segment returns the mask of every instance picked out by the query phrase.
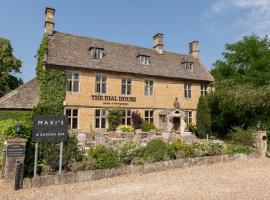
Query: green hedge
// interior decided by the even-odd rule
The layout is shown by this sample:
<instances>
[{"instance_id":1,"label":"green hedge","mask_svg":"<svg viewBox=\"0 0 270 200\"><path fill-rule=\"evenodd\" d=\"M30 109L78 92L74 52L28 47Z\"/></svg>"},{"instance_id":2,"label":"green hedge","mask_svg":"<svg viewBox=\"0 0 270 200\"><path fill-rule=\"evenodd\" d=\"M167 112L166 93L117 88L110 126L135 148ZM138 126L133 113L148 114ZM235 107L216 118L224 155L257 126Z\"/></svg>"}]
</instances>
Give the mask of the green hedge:
<instances>
[{"instance_id":1,"label":"green hedge","mask_svg":"<svg viewBox=\"0 0 270 200\"><path fill-rule=\"evenodd\" d=\"M32 120L32 111L27 111L11 110L4 110L0 111L0 121L3 120L5 120L12 119L16 121L25 121Z\"/></svg>"}]
</instances>

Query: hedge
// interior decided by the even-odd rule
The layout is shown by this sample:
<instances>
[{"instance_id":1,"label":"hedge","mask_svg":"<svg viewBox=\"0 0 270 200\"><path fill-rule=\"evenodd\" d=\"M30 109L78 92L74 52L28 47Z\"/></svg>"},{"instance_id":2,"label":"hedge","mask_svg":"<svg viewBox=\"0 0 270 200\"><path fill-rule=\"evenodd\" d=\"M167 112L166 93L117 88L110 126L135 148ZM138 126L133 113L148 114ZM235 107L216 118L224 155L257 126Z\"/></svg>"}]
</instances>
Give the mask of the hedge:
<instances>
[{"instance_id":1,"label":"hedge","mask_svg":"<svg viewBox=\"0 0 270 200\"><path fill-rule=\"evenodd\" d=\"M3 110L1 111L0 112L0 121L5 120L12 119L16 121L27 121L32 120L32 113L34 112L27 110L28 111L14 110Z\"/></svg>"}]
</instances>

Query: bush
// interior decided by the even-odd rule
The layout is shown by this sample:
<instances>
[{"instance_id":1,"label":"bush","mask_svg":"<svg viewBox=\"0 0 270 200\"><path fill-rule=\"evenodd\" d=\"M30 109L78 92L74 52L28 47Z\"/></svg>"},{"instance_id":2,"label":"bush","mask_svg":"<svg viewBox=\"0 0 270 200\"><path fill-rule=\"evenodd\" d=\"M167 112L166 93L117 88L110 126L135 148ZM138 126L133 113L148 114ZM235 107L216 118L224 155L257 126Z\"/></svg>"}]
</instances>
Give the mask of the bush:
<instances>
[{"instance_id":1,"label":"bush","mask_svg":"<svg viewBox=\"0 0 270 200\"><path fill-rule=\"evenodd\" d=\"M84 171L91 170L95 169L96 165L96 163L95 159L87 158L86 158L81 161L77 162L73 162L68 165L68 170L73 172Z\"/></svg>"},{"instance_id":2,"label":"bush","mask_svg":"<svg viewBox=\"0 0 270 200\"><path fill-rule=\"evenodd\" d=\"M198 130L197 126L194 125L190 123L188 124L187 125L186 129L191 132L197 135L198 134Z\"/></svg>"},{"instance_id":3,"label":"bush","mask_svg":"<svg viewBox=\"0 0 270 200\"><path fill-rule=\"evenodd\" d=\"M232 131L230 132L229 136L233 144L237 144L241 145L252 146L254 143L255 138L254 137L252 133L253 133L253 131L252 129L248 129L246 130L242 128L238 127L234 127Z\"/></svg>"},{"instance_id":4,"label":"bush","mask_svg":"<svg viewBox=\"0 0 270 200\"><path fill-rule=\"evenodd\" d=\"M116 128L124 132L133 132L134 130L135 129L131 126L127 125L120 125Z\"/></svg>"},{"instance_id":5,"label":"bush","mask_svg":"<svg viewBox=\"0 0 270 200\"><path fill-rule=\"evenodd\" d=\"M121 108L112 108L108 110L107 118L109 126L109 130L111 131L115 131L117 127L121 124L122 120L122 112Z\"/></svg>"},{"instance_id":6,"label":"bush","mask_svg":"<svg viewBox=\"0 0 270 200\"><path fill-rule=\"evenodd\" d=\"M120 163L119 160L117 152L113 149L111 147L107 148L105 146L101 145L97 145L96 147L92 148L89 149L88 154L89 159L93 158L96 162L96 168L99 169L107 169L114 168L118 167Z\"/></svg>"},{"instance_id":7,"label":"bush","mask_svg":"<svg viewBox=\"0 0 270 200\"><path fill-rule=\"evenodd\" d=\"M139 113L138 112L137 110L136 112L132 112L131 119L132 119L132 123L135 129L141 129L143 119L142 121L142 119Z\"/></svg>"},{"instance_id":8,"label":"bush","mask_svg":"<svg viewBox=\"0 0 270 200\"><path fill-rule=\"evenodd\" d=\"M206 135L211 133L211 119L210 114L206 97L202 96L199 98L199 102L197 106L197 113L196 117L197 121L196 123L198 131L197 130L197 135L202 138L206 138Z\"/></svg>"},{"instance_id":9,"label":"bush","mask_svg":"<svg viewBox=\"0 0 270 200\"><path fill-rule=\"evenodd\" d=\"M219 140L209 140L208 143L209 147L207 155L211 156L212 155L219 155L223 153L223 142Z\"/></svg>"},{"instance_id":10,"label":"bush","mask_svg":"<svg viewBox=\"0 0 270 200\"><path fill-rule=\"evenodd\" d=\"M145 160L149 162L153 162L158 161L165 160L169 158L168 151L166 143L159 139L154 139L147 143L147 144L145 148L144 155Z\"/></svg>"},{"instance_id":11,"label":"bush","mask_svg":"<svg viewBox=\"0 0 270 200\"><path fill-rule=\"evenodd\" d=\"M133 163L134 160L139 160L142 156L143 152L143 148L139 143L135 142L123 142L118 146L117 150L118 148L119 155L121 162L125 164L129 164Z\"/></svg>"},{"instance_id":12,"label":"bush","mask_svg":"<svg viewBox=\"0 0 270 200\"><path fill-rule=\"evenodd\" d=\"M228 146L225 150L225 153L228 154L240 153L249 154L255 151L254 150L254 149L248 146L240 145L232 145Z\"/></svg>"},{"instance_id":13,"label":"bush","mask_svg":"<svg viewBox=\"0 0 270 200\"><path fill-rule=\"evenodd\" d=\"M143 132L148 132L152 130L155 130L156 128L153 123L151 123L147 121L143 121L142 124L142 126L141 127Z\"/></svg>"}]
</instances>

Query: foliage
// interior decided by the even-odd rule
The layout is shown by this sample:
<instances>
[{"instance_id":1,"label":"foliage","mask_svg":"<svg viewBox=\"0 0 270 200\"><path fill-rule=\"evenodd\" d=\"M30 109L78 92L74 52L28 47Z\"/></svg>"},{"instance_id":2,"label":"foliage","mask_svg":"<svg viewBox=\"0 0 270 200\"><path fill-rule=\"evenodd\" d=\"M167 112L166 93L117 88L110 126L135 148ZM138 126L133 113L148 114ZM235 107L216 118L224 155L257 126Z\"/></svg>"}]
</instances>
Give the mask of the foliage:
<instances>
[{"instance_id":1,"label":"foliage","mask_svg":"<svg viewBox=\"0 0 270 200\"><path fill-rule=\"evenodd\" d=\"M120 159L122 163L126 164L130 164L134 162L133 161L142 157L143 152L143 148L139 143L135 142L131 141L133 142L122 142L117 148L119 156Z\"/></svg>"},{"instance_id":2,"label":"foliage","mask_svg":"<svg viewBox=\"0 0 270 200\"><path fill-rule=\"evenodd\" d=\"M254 149L248 146L240 145L232 145L228 146L225 150L225 153L228 154L240 153L249 154L255 151L254 150Z\"/></svg>"},{"instance_id":3,"label":"foliage","mask_svg":"<svg viewBox=\"0 0 270 200\"><path fill-rule=\"evenodd\" d=\"M47 46L48 44L47 37L45 34L38 50L37 57L37 64L36 71L38 83L40 88L40 92L39 103L37 107L34 111L34 113L42 115L50 115L48 114L57 115L62 115L64 110L63 101L65 100L66 88L66 83L65 74L64 70L54 69L48 67L44 68L43 62L48 50Z\"/></svg>"},{"instance_id":4,"label":"foliage","mask_svg":"<svg viewBox=\"0 0 270 200\"><path fill-rule=\"evenodd\" d=\"M0 37L0 93L4 94L8 92L13 89L17 88L18 86L22 84L22 80L17 78L14 76L12 74L21 72L20 71L21 65L21 61L14 56L13 53L13 49L9 40L4 38Z\"/></svg>"},{"instance_id":5,"label":"foliage","mask_svg":"<svg viewBox=\"0 0 270 200\"><path fill-rule=\"evenodd\" d=\"M142 120L143 121L139 112L137 110L136 112L132 112L131 119L132 119L132 123L135 129L141 129L142 124Z\"/></svg>"},{"instance_id":6,"label":"foliage","mask_svg":"<svg viewBox=\"0 0 270 200\"><path fill-rule=\"evenodd\" d=\"M133 132L134 130L135 129L131 126L127 125L119 125L117 128L117 130L120 130L124 132Z\"/></svg>"},{"instance_id":7,"label":"foliage","mask_svg":"<svg viewBox=\"0 0 270 200\"><path fill-rule=\"evenodd\" d=\"M206 135L211 133L211 120L208 106L206 98L203 96L202 95L199 99L199 102L197 106L197 113L196 117L197 121L196 123L197 127L197 135L202 138L206 138Z\"/></svg>"},{"instance_id":8,"label":"foliage","mask_svg":"<svg viewBox=\"0 0 270 200\"><path fill-rule=\"evenodd\" d=\"M73 172L84 171L91 170L95 169L96 165L96 163L95 159L87 158L86 158L81 161L77 162L71 162L68 166L68 170Z\"/></svg>"},{"instance_id":9,"label":"foliage","mask_svg":"<svg viewBox=\"0 0 270 200\"><path fill-rule=\"evenodd\" d=\"M21 121L25 121L30 120L28 121L32 120L32 111L20 111L14 110L16 111L10 110L6 111L0 111L0 120L5 120L12 119L20 122Z\"/></svg>"},{"instance_id":10,"label":"foliage","mask_svg":"<svg viewBox=\"0 0 270 200\"><path fill-rule=\"evenodd\" d=\"M153 123L151 123L147 121L143 121L141 127L143 132L148 132L152 130L155 130L156 128Z\"/></svg>"},{"instance_id":11,"label":"foliage","mask_svg":"<svg viewBox=\"0 0 270 200\"><path fill-rule=\"evenodd\" d=\"M91 158L95 159L96 163L96 168L99 169L105 169L114 168L118 167L120 163L119 160L118 156L117 151L113 149L110 147L106 147L102 145L98 145L95 147L93 147L88 150L88 157Z\"/></svg>"},{"instance_id":12,"label":"foliage","mask_svg":"<svg viewBox=\"0 0 270 200\"><path fill-rule=\"evenodd\" d=\"M197 135L198 134L198 130L197 126L194 125L190 123L188 124L187 125L186 129L191 132Z\"/></svg>"},{"instance_id":13,"label":"foliage","mask_svg":"<svg viewBox=\"0 0 270 200\"><path fill-rule=\"evenodd\" d=\"M248 129L246 130L240 127L233 127L233 129L230 133L230 138L234 144L236 144L248 146L252 146L254 143L255 138L254 137L252 133L255 131L252 129Z\"/></svg>"},{"instance_id":14,"label":"foliage","mask_svg":"<svg viewBox=\"0 0 270 200\"><path fill-rule=\"evenodd\" d=\"M168 151L166 143L159 139L154 139L147 143L147 144L145 148L144 155L145 160L149 162L153 162L158 161L165 160L169 158Z\"/></svg>"},{"instance_id":15,"label":"foliage","mask_svg":"<svg viewBox=\"0 0 270 200\"><path fill-rule=\"evenodd\" d=\"M122 120L122 109L120 108L112 108L108 110L107 118L109 126L109 130L114 131L115 131L117 127L121 124Z\"/></svg>"}]
</instances>

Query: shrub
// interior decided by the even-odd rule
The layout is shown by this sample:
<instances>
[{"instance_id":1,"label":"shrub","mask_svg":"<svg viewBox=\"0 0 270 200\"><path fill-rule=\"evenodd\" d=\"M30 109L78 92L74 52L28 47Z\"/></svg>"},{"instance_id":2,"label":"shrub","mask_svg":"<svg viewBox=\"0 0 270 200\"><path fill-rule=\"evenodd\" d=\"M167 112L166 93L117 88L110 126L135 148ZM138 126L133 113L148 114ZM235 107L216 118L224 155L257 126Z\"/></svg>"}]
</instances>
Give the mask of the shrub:
<instances>
[{"instance_id":1,"label":"shrub","mask_svg":"<svg viewBox=\"0 0 270 200\"><path fill-rule=\"evenodd\" d=\"M156 128L153 123L151 123L147 121L143 121L142 124L142 126L141 127L143 132L148 132L152 130L155 130Z\"/></svg>"},{"instance_id":2,"label":"shrub","mask_svg":"<svg viewBox=\"0 0 270 200\"><path fill-rule=\"evenodd\" d=\"M211 120L208 106L206 98L203 96L202 95L199 99L199 102L197 106L197 113L196 117L197 121L196 123L198 131L197 130L197 135L202 138L206 138L206 135L211 133Z\"/></svg>"},{"instance_id":3,"label":"shrub","mask_svg":"<svg viewBox=\"0 0 270 200\"><path fill-rule=\"evenodd\" d=\"M81 161L77 162L73 162L68 165L68 170L72 171L73 172L84 171L91 170L95 169L96 165L96 163L95 159L90 158L86 158Z\"/></svg>"},{"instance_id":4,"label":"shrub","mask_svg":"<svg viewBox=\"0 0 270 200\"><path fill-rule=\"evenodd\" d=\"M228 146L225 150L226 155L227 154L240 153L249 154L255 151L254 150L254 149L248 146L240 145L232 145Z\"/></svg>"},{"instance_id":5,"label":"shrub","mask_svg":"<svg viewBox=\"0 0 270 200\"><path fill-rule=\"evenodd\" d=\"M139 143L135 142L123 142L117 147L118 151L121 162L125 164L131 164L134 160L138 160L142 157L143 149L143 148Z\"/></svg>"},{"instance_id":6,"label":"shrub","mask_svg":"<svg viewBox=\"0 0 270 200\"><path fill-rule=\"evenodd\" d=\"M92 148L89 149L88 154L89 159L91 158L95 159L96 163L96 168L99 169L106 169L118 167L120 163L119 162L117 151L116 151L110 147L108 148L102 145L97 145L96 147Z\"/></svg>"},{"instance_id":7,"label":"shrub","mask_svg":"<svg viewBox=\"0 0 270 200\"><path fill-rule=\"evenodd\" d=\"M238 127L234 127L232 131L230 132L229 136L233 143L236 144L244 145L248 146L252 146L254 143L254 139L255 139L252 133L253 133L253 131L252 129L248 129L246 130L242 128Z\"/></svg>"},{"instance_id":8,"label":"shrub","mask_svg":"<svg viewBox=\"0 0 270 200\"><path fill-rule=\"evenodd\" d=\"M131 126L127 125L120 125L116 128L124 132L133 132L134 130L135 129Z\"/></svg>"},{"instance_id":9,"label":"shrub","mask_svg":"<svg viewBox=\"0 0 270 200\"><path fill-rule=\"evenodd\" d=\"M115 131L117 127L121 124L122 120L122 112L121 108L112 108L108 110L107 118L109 126L109 130L114 131Z\"/></svg>"},{"instance_id":10,"label":"shrub","mask_svg":"<svg viewBox=\"0 0 270 200\"><path fill-rule=\"evenodd\" d=\"M166 160L168 157L168 151L166 143L159 139L154 139L147 143L146 148L145 146L144 156L145 160L149 162L153 162L157 161Z\"/></svg>"},{"instance_id":11,"label":"shrub","mask_svg":"<svg viewBox=\"0 0 270 200\"><path fill-rule=\"evenodd\" d=\"M223 142L219 140L209 140L208 143L209 147L207 155L218 155L222 154L223 150Z\"/></svg>"},{"instance_id":12,"label":"shrub","mask_svg":"<svg viewBox=\"0 0 270 200\"><path fill-rule=\"evenodd\" d=\"M208 154L209 147L207 143L208 142L202 141L197 141L193 143L192 142L192 146L194 153L192 156L198 157L205 156Z\"/></svg>"},{"instance_id":13,"label":"shrub","mask_svg":"<svg viewBox=\"0 0 270 200\"><path fill-rule=\"evenodd\" d=\"M198 131L197 126L194 125L190 123L188 124L187 125L186 129L191 132L197 135L198 133Z\"/></svg>"},{"instance_id":14,"label":"shrub","mask_svg":"<svg viewBox=\"0 0 270 200\"><path fill-rule=\"evenodd\" d=\"M137 110L136 112L132 112L131 119L132 119L132 123L135 129L141 129L143 119L142 121L142 119L139 113L138 112Z\"/></svg>"}]
</instances>

